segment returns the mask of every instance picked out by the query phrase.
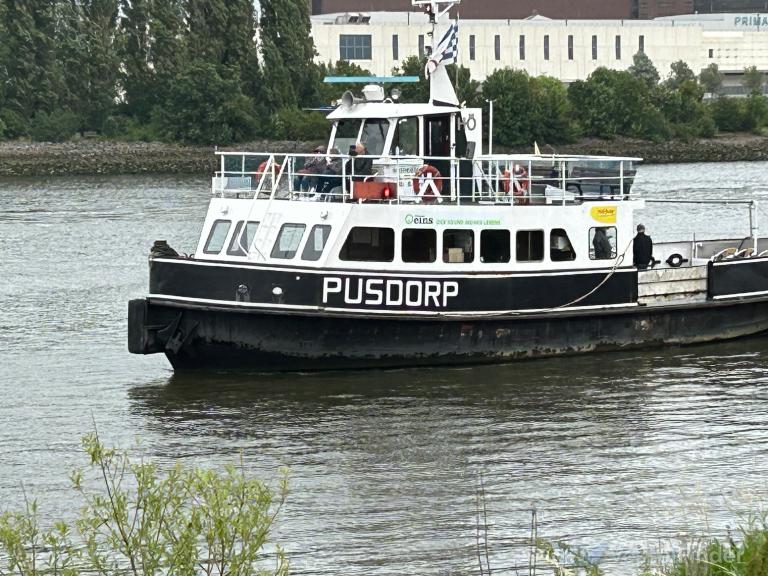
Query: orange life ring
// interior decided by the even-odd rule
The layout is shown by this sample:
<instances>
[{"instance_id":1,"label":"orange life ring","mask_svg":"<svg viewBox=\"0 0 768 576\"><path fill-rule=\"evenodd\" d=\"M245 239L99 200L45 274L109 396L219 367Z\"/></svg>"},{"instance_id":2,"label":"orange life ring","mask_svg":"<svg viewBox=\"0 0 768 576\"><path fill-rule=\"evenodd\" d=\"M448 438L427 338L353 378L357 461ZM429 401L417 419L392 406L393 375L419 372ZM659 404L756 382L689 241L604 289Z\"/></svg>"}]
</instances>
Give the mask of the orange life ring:
<instances>
[{"instance_id":1,"label":"orange life ring","mask_svg":"<svg viewBox=\"0 0 768 576\"><path fill-rule=\"evenodd\" d=\"M419 194L421 189L421 180L423 179L430 178L433 182L433 184L439 195L442 191L443 185L443 181L441 178L441 174L438 169L431 165L425 164L417 170L413 179L413 189L416 194ZM428 187L424 192L423 198L437 198Z\"/></svg>"}]
</instances>

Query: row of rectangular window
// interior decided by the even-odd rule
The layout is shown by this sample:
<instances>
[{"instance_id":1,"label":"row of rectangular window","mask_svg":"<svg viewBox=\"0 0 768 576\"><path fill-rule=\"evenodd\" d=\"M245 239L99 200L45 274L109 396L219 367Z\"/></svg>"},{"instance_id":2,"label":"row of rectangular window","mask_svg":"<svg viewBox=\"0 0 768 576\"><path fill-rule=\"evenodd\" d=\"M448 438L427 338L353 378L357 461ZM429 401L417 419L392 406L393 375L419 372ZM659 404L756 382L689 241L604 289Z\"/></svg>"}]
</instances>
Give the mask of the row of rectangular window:
<instances>
[{"instance_id":1,"label":"row of rectangular window","mask_svg":"<svg viewBox=\"0 0 768 576\"><path fill-rule=\"evenodd\" d=\"M392 262L395 256L395 232L392 228L355 227L350 232L339 254L341 261ZM437 232L433 229L416 228L402 230L401 258L404 263L434 263L437 259ZM470 263L475 261L475 231L470 229L443 230L442 259L444 263ZM480 237L480 263L509 263L512 255L510 230L481 230ZM270 255L275 259L294 259L306 232L306 224L286 223L281 228ZM517 262L544 261L544 230L522 230L515 233L515 253ZM590 259L610 259L616 257L616 227L594 227L589 231ZM227 251L229 256L246 256L253 242L260 222L239 220L235 226ZM319 261L331 232L331 225L314 225L303 249L301 259L307 261ZM550 231L550 261L575 261L576 253L565 230L554 229ZM215 220L203 251L207 254L219 254L224 247L232 222L228 220Z\"/></svg>"},{"instance_id":2,"label":"row of rectangular window","mask_svg":"<svg viewBox=\"0 0 768 576\"><path fill-rule=\"evenodd\" d=\"M519 36L519 44L518 55L520 60L526 60L526 40L524 35ZM494 52L495 60L501 60L501 35L495 35L494 40ZM550 35L544 35L543 40L543 46L544 60L550 60ZM622 37L618 34L615 38L615 58L619 61L622 57ZM569 35L567 39L567 44L568 60L574 60L574 35ZM474 34L469 36L469 59L473 61L476 59L475 38ZM591 39L592 59L597 61L598 57L598 35L593 35ZM639 39L638 48L639 52L644 53L644 36L640 35Z\"/></svg>"},{"instance_id":3,"label":"row of rectangular window","mask_svg":"<svg viewBox=\"0 0 768 576\"><path fill-rule=\"evenodd\" d=\"M353 35L343 34L339 36L340 60L372 60L372 52L371 35ZM394 61L400 61L399 35L395 34L392 38L392 57ZM476 58L476 35L469 35L469 59L473 62ZM526 59L526 37L522 34L519 38L519 48L518 52L520 61ZM501 61L501 35L494 35L494 54L497 61ZM619 61L622 57L622 38L618 34L615 38L615 58ZM544 60L550 60L550 35L545 35L543 40ZM574 60L574 35L569 35L567 41L568 60ZM598 37L594 34L591 39L592 45L592 60L598 60ZM419 54L423 54L425 49L424 36L419 34ZM640 35L638 46L639 52L644 52L644 36Z\"/></svg>"}]
</instances>

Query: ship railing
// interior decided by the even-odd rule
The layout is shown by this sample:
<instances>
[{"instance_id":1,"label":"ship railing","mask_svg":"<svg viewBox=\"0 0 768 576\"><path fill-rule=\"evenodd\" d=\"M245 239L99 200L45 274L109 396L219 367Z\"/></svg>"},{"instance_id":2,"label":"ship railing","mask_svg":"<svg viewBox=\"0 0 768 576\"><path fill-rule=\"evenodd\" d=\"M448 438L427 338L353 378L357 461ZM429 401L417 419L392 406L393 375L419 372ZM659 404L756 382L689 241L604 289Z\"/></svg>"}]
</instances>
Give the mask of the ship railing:
<instances>
[{"instance_id":1,"label":"ship railing","mask_svg":"<svg viewBox=\"0 0 768 576\"><path fill-rule=\"evenodd\" d=\"M520 205L563 204L607 199L628 200L634 179L636 158L585 156L495 155L479 156L472 159L438 156L357 156L351 163L349 155L327 154L218 152L220 163L212 182L212 191L215 196L298 201L415 203L492 204ZM357 168L368 165L363 174Z\"/></svg>"}]
</instances>

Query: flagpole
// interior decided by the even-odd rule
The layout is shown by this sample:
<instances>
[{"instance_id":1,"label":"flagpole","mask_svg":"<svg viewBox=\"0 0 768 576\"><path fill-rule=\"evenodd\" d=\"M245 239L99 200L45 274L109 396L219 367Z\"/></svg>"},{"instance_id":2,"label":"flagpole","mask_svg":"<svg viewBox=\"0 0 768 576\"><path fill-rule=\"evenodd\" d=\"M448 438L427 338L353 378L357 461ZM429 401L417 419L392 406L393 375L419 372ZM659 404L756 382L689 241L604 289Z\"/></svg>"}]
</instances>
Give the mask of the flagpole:
<instances>
[{"instance_id":1,"label":"flagpole","mask_svg":"<svg viewBox=\"0 0 768 576\"><path fill-rule=\"evenodd\" d=\"M459 57L460 51L457 46L456 59L455 57L456 62L455 85L458 91L459 75L459 68L460 66L459 61ZM459 29L459 25L460 15L457 9L456 20L457 32L457 36L460 40L460 35L458 31Z\"/></svg>"}]
</instances>

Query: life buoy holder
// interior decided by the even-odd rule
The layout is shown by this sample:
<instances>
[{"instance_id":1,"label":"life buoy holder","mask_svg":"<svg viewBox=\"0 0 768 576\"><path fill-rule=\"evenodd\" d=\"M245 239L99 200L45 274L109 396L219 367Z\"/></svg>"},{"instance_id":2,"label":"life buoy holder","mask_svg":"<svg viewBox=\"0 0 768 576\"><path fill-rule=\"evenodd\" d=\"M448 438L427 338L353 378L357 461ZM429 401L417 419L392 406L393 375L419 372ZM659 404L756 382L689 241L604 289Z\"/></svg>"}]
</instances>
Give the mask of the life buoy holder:
<instances>
[{"instance_id":1,"label":"life buoy holder","mask_svg":"<svg viewBox=\"0 0 768 576\"><path fill-rule=\"evenodd\" d=\"M512 195L519 198L515 203L522 204L528 204L528 194L529 184L528 175L524 168L523 170L516 175L513 182L512 176L509 169L505 169L501 177L502 189L508 196L511 190L512 191Z\"/></svg>"},{"instance_id":2,"label":"life buoy holder","mask_svg":"<svg viewBox=\"0 0 768 576\"><path fill-rule=\"evenodd\" d=\"M670 267L675 268L679 268L684 263L689 261L677 252L667 258L666 262Z\"/></svg>"},{"instance_id":3,"label":"life buoy holder","mask_svg":"<svg viewBox=\"0 0 768 576\"><path fill-rule=\"evenodd\" d=\"M441 196L443 185L441 174L438 169L431 165L425 164L418 169L415 174L413 180L413 189L416 194L422 197L423 201L433 201ZM421 189L423 181L426 185L422 193ZM431 180L432 186L428 186Z\"/></svg>"}]
</instances>

